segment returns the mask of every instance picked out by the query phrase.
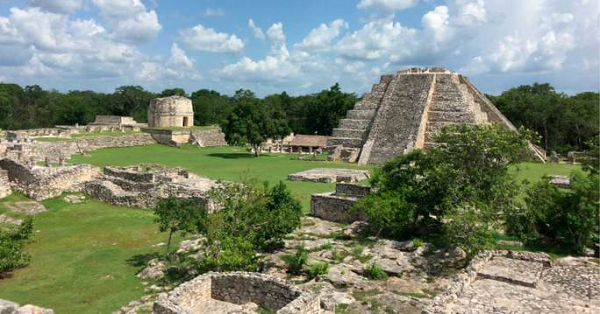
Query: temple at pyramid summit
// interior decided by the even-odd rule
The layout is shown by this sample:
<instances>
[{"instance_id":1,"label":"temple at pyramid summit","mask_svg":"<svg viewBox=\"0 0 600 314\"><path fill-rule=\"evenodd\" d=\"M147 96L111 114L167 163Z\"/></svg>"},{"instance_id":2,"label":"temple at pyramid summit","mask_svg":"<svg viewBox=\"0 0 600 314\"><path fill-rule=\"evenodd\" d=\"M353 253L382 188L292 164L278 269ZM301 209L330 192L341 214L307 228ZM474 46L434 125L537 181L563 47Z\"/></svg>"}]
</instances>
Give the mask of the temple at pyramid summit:
<instances>
[{"instance_id":1,"label":"temple at pyramid summit","mask_svg":"<svg viewBox=\"0 0 600 314\"><path fill-rule=\"evenodd\" d=\"M447 125L460 123L473 124L495 123L516 131L512 123L464 76L443 68L411 68L397 72L395 75L383 75L378 84L373 85L371 92L367 93L341 121L328 140L327 146L336 147L331 151L330 159L367 164L381 164L414 149L426 149L435 144L434 135ZM540 148L531 146L533 153L540 159L546 155Z\"/></svg>"}]
</instances>

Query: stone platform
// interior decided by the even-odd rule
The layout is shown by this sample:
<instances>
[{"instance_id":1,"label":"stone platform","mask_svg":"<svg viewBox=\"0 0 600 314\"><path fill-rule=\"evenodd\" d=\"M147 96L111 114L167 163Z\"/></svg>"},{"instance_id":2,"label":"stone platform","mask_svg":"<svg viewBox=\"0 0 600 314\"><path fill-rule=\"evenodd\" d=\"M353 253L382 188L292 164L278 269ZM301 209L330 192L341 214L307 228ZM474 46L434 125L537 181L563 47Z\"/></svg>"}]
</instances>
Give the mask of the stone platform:
<instances>
[{"instance_id":1,"label":"stone platform","mask_svg":"<svg viewBox=\"0 0 600 314\"><path fill-rule=\"evenodd\" d=\"M288 180L293 181L322 182L320 183L350 182L356 182L368 179L370 173L366 170L347 169L339 168L315 168L308 170L288 175Z\"/></svg>"},{"instance_id":2,"label":"stone platform","mask_svg":"<svg viewBox=\"0 0 600 314\"><path fill-rule=\"evenodd\" d=\"M595 264L559 265L553 265L547 255L540 253L527 253L499 251L488 251L479 254L471 263L464 273L457 276L457 281L444 294L437 296L429 307L422 312L427 314L440 313L591 313L600 313L600 268Z\"/></svg>"}]
</instances>

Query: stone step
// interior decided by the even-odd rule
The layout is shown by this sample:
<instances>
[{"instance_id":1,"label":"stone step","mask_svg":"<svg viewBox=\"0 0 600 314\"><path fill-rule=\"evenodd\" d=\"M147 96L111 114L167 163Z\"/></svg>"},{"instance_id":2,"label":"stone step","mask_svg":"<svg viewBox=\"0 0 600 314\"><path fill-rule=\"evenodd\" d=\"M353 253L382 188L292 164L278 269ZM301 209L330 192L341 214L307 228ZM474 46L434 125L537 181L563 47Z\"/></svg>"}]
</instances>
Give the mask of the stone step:
<instances>
[{"instance_id":1,"label":"stone step","mask_svg":"<svg viewBox=\"0 0 600 314\"><path fill-rule=\"evenodd\" d=\"M379 104L378 102L370 100L363 100L356 103L353 109L356 110L375 110L378 108Z\"/></svg>"},{"instance_id":2,"label":"stone step","mask_svg":"<svg viewBox=\"0 0 600 314\"><path fill-rule=\"evenodd\" d=\"M446 126L455 124L457 123L449 122L429 122L427 123L426 132L439 132ZM464 124L473 125L473 123L472 123L466 123Z\"/></svg>"},{"instance_id":3,"label":"stone step","mask_svg":"<svg viewBox=\"0 0 600 314\"><path fill-rule=\"evenodd\" d=\"M341 119L339 124L339 128L348 129L364 129L364 130L368 129L369 125L371 121L366 119Z\"/></svg>"},{"instance_id":4,"label":"stone step","mask_svg":"<svg viewBox=\"0 0 600 314\"><path fill-rule=\"evenodd\" d=\"M443 122L466 123L472 123L477 122L473 115L466 112L446 111L431 111L431 109L428 113L428 122Z\"/></svg>"},{"instance_id":5,"label":"stone step","mask_svg":"<svg viewBox=\"0 0 600 314\"><path fill-rule=\"evenodd\" d=\"M367 129L350 129L338 128L334 128L332 133L332 137L347 138L359 138L364 139L367 133Z\"/></svg>"},{"instance_id":6,"label":"stone step","mask_svg":"<svg viewBox=\"0 0 600 314\"><path fill-rule=\"evenodd\" d=\"M330 146L342 145L342 146L346 147L361 148L363 144L364 140L361 138L350 138L334 137L330 137L328 140L327 145Z\"/></svg>"},{"instance_id":7,"label":"stone step","mask_svg":"<svg viewBox=\"0 0 600 314\"><path fill-rule=\"evenodd\" d=\"M375 110L348 110L346 118L349 119L365 119L369 120L373 118L375 116L376 112Z\"/></svg>"}]
</instances>

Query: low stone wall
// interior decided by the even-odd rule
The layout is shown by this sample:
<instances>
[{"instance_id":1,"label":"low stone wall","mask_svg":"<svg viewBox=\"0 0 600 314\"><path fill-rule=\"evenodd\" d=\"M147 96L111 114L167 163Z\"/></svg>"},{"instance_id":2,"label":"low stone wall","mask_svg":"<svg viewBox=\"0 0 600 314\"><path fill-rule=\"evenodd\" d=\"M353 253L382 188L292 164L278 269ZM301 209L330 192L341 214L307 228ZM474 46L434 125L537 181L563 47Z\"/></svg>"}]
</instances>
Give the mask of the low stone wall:
<instances>
[{"instance_id":1,"label":"low stone wall","mask_svg":"<svg viewBox=\"0 0 600 314\"><path fill-rule=\"evenodd\" d=\"M357 197L363 197L370 193L372 187L355 184L339 183L336 184L336 189L335 194L339 196L347 195Z\"/></svg>"},{"instance_id":2,"label":"low stone wall","mask_svg":"<svg viewBox=\"0 0 600 314\"><path fill-rule=\"evenodd\" d=\"M360 211L353 212L352 208L354 204L358 199L353 197L339 196L335 195L335 192L328 192L330 193L313 194L311 198L311 215L325 220L343 223L350 223L359 220L366 220L364 212Z\"/></svg>"},{"instance_id":3,"label":"low stone wall","mask_svg":"<svg viewBox=\"0 0 600 314\"><path fill-rule=\"evenodd\" d=\"M0 160L0 168L6 170L10 181L14 189L36 200L43 200L55 197L60 195L66 191L80 191L85 183L93 180L99 176L99 168L89 165L78 165L62 167L41 167L39 166L29 167L9 159Z\"/></svg>"},{"instance_id":4,"label":"low stone wall","mask_svg":"<svg viewBox=\"0 0 600 314\"><path fill-rule=\"evenodd\" d=\"M179 286L167 294L161 294L154 305L153 314L197 313L208 302L212 299L237 304L242 304L251 302L280 314L314 314L321 313L319 296L307 290L303 290L284 280L259 273L238 272L224 273L215 273L211 272L200 276Z\"/></svg>"},{"instance_id":5,"label":"low stone wall","mask_svg":"<svg viewBox=\"0 0 600 314\"><path fill-rule=\"evenodd\" d=\"M227 146L224 133L222 132L220 128L216 128L212 129L200 130L195 130L191 131L190 143L196 144L202 147L223 146Z\"/></svg>"},{"instance_id":6,"label":"low stone wall","mask_svg":"<svg viewBox=\"0 0 600 314\"><path fill-rule=\"evenodd\" d=\"M7 171L5 170L0 169L0 198L3 198L13 193L11 189Z\"/></svg>"}]
</instances>

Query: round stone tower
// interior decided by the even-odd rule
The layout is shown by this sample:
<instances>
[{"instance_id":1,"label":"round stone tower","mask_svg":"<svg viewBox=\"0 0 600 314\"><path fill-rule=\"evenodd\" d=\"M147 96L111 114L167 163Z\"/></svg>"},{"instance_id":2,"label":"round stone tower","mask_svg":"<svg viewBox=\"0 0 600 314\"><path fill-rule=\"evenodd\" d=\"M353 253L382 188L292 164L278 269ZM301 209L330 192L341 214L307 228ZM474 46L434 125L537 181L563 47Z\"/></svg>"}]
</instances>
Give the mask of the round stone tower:
<instances>
[{"instance_id":1,"label":"round stone tower","mask_svg":"<svg viewBox=\"0 0 600 314\"><path fill-rule=\"evenodd\" d=\"M190 99L182 96L168 96L170 97L156 98L150 101L148 112L148 127L188 127L193 126L193 120L194 116L192 103Z\"/></svg>"}]
</instances>

